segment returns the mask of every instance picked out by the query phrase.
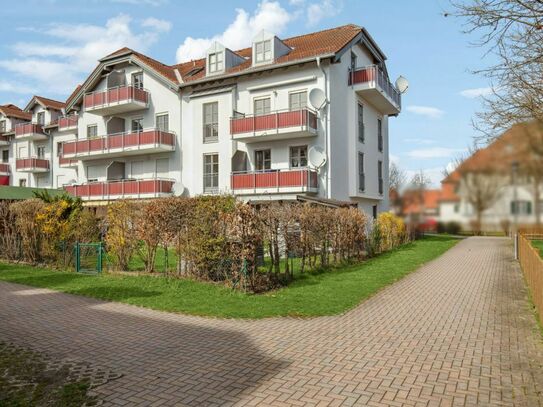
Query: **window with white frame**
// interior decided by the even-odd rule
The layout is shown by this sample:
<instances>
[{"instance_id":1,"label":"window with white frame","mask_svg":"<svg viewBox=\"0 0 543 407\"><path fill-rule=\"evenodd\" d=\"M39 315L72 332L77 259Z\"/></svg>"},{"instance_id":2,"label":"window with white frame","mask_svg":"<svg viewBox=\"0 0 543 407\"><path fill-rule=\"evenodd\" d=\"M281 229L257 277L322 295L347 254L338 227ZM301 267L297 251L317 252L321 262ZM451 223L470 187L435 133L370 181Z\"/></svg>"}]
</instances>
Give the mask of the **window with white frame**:
<instances>
[{"instance_id":1,"label":"window with white frame","mask_svg":"<svg viewBox=\"0 0 543 407\"><path fill-rule=\"evenodd\" d=\"M378 145L378 151L382 152L383 150L383 143L382 124L382 120L380 119L378 119L377 126Z\"/></svg>"},{"instance_id":2,"label":"window with white frame","mask_svg":"<svg viewBox=\"0 0 543 407\"><path fill-rule=\"evenodd\" d=\"M167 114L159 114L157 115L156 116L156 125L157 129L161 131L168 132L169 130L169 115Z\"/></svg>"},{"instance_id":3,"label":"window with white frame","mask_svg":"<svg viewBox=\"0 0 543 407\"><path fill-rule=\"evenodd\" d=\"M62 152L63 144L62 142L57 142L57 155L56 153L57 157L58 157L62 156Z\"/></svg>"},{"instance_id":4,"label":"window with white frame","mask_svg":"<svg viewBox=\"0 0 543 407\"><path fill-rule=\"evenodd\" d=\"M357 126L358 134L358 138L360 142L364 142L365 140L364 116L364 109L363 105L359 102L357 105L357 114L358 128Z\"/></svg>"},{"instance_id":5,"label":"window with white frame","mask_svg":"<svg viewBox=\"0 0 543 407\"><path fill-rule=\"evenodd\" d=\"M269 98L263 98L255 99L254 102L254 114L258 116L259 115L265 115L270 113L271 111L271 98L267 97Z\"/></svg>"},{"instance_id":6,"label":"window with white frame","mask_svg":"<svg viewBox=\"0 0 543 407\"><path fill-rule=\"evenodd\" d=\"M255 62L258 63L266 62L271 61L272 56L271 47L271 40L266 40L259 42L255 43Z\"/></svg>"},{"instance_id":7,"label":"window with white frame","mask_svg":"<svg viewBox=\"0 0 543 407\"><path fill-rule=\"evenodd\" d=\"M511 214L515 215L531 215L532 213L532 201L518 200L516 201L511 201Z\"/></svg>"},{"instance_id":8,"label":"window with white frame","mask_svg":"<svg viewBox=\"0 0 543 407\"><path fill-rule=\"evenodd\" d=\"M215 153L211 154L204 154L203 159L203 175L204 193L214 193L218 192L219 184L219 158L218 154Z\"/></svg>"},{"instance_id":9,"label":"window with white frame","mask_svg":"<svg viewBox=\"0 0 543 407\"><path fill-rule=\"evenodd\" d=\"M135 132L138 133L143 131L143 118L136 118L131 120L131 132Z\"/></svg>"},{"instance_id":10,"label":"window with white frame","mask_svg":"<svg viewBox=\"0 0 543 407\"><path fill-rule=\"evenodd\" d=\"M45 123L45 113L43 112L38 112L37 115L37 123L41 125L44 125Z\"/></svg>"},{"instance_id":11,"label":"window with white frame","mask_svg":"<svg viewBox=\"0 0 543 407\"><path fill-rule=\"evenodd\" d=\"M6 132L6 120L1 120L0 123L0 133Z\"/></svg>"},{"instance_id":12,"label":"window with white frame","mask_svg":"<svg viewBox=\"0 0 543 407\"><path fill-rule=\"evenodd\" d=\"M203 142L205 143L214 142L218 141L218 102L212 102L203 104Z\"/></svg>"},{"instance_id":13,"label":"window with white frame","mask_svg":"<svg viewBox=\"0 0 543 407\"><path fill-rule=\"evenodd\" d=\"M307 106L307 91L301 91L299 92L293 92L289 94L289 109L292 111L300 110L306 108Z\"/></svg>"},{"instance_id":14,"label":"window with white frame","mask_svg":"<svg viewBox=\"0 0 543 407\"><path fill-rule=\"evenodd\" d=\"M271 168L271 152L270 148L265 150L259 150L255 151L255 170L258 171L263 171L270 170Z\"/></svg>"},{"instance_id":15,"label":"window with white frame","mask_svg":"<svg viewBox=\"0 0 543 407\"><path fill-rule=\"evenodd\" d=\"M143 89L143 72L138 72L133 74L132 75L132 84L135 88L139 89Z\"/></svg>"},{"instance_id":16,"label":"window with white frame","mask_svg":"<svg viewBox=\"0 0 543 407\"><path fill-rule=\"evenodd\" d=\"M296 146L290 147L290 168L302 168L307 167L308 162L307 157L307 145L302 146Z\"/></svg>"},{"instance_id":17,"label":"window with white frame","mask_svg":"<svg viewBox=\"0 0 543 407\"><path fill-rule=\"evenodd\" d=\"M208 55L208 72L211 73L219 72L223 71L224 65L224 53L222 52L218 52L216 53L212 53Z\"/></svg>"},{"instance_id":18,"label":"window with white frame","mask_svg":"<svg viewBox=\"0 0 543 407\"><path fill-rule=\"evenodd\" d=\"M88 125L87 128L87 138L94 138L98 136L97 127L97 125Z\"/></svg>"},{"instance_id":19,"label":"window with white frame","mask_svg":"<svg viewBox=\"0 0 543 407\"><path fill-rule=\"evenodd\" d=\"M38 146L37 149L37 157L41 159L43 159L45 156L45 146Z\"/></svg>"},{"instance_id":20,"label":"window with white frame","mask_svg":"<svg viewBox=\"0 0 543 407\"><path fill-rule=\"evenodd\" d=\"M365 191L365 173L364 166L365 168L364 161L364 154L360 152L358 154L358 188L361 192Z\"/></svg>"}]
</instances>

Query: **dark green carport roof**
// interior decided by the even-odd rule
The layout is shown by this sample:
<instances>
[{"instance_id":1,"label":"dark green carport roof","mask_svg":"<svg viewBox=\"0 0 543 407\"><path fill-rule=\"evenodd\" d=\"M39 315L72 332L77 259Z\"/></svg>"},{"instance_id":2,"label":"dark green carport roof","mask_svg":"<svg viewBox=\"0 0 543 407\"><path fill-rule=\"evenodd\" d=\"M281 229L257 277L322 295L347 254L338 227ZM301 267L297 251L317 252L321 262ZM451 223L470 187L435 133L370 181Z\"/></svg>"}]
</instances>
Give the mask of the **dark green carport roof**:
<instances>
[{"instance_id":1,"label":"dark green carport roof","mask_svg":"<svg viewBox=\"0 0 543 407\"><path fill-rule=\"evenodd\" d=\"M30 187L6 186L0 186L0 200L21 200L34 198L34 191L41 192L47 190L51 196L63 195L64 191L60 189L32 188Z\"/></svg>"}]
</instances>

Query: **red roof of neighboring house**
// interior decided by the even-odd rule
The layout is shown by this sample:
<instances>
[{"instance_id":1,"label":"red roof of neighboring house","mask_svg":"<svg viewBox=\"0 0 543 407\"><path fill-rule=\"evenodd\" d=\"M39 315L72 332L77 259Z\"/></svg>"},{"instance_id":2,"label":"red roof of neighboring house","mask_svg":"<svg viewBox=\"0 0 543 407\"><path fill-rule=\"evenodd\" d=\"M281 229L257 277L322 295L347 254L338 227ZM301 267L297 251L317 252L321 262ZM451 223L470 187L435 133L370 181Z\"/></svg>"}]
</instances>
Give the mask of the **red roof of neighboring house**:
<instances>
[{"instance_id":1,"label":"red roof of neighboring house","mask_svg":"<svg viewBox=\"0 0 543 407\"><path fill-rule=\"evenodd\" d=\"M410 214L420 213L422 209L427 210L433 210L438 208L439 202L441 195L441 190L437 189L427 189L422 191L422 202L421 199L421 191L413 190L408 190L403 193L403 213L407 215Z\"/></svg>"},{"instance_id":2,"label":"red roof of neighboring house","mask_svg":"<svg viewBox=\"0 0 543 407\"><path fill-rule=\"evenodd\" d=\"M5 115L3 116L10 117L11 117L30 121L32 118L32 114L26 112L22 110L18 107L12 104L7 104L5 105L0 105L0 112Z\"/></svg>"},{"instance_id":3,"label":"red roof of neighboring house","mask_svg":"<svg viewBox=\"0 0 543 407\"><path fill-rule=\"evenodd\" d=\"M64 102L62 102L48 98L47 98L40 96L35 95L31 100L25 109L26 110L27 110L36 103L37 103L46 108L54 109L55 110L62 110L66 106Z\"/></svg>"}]
</instances>

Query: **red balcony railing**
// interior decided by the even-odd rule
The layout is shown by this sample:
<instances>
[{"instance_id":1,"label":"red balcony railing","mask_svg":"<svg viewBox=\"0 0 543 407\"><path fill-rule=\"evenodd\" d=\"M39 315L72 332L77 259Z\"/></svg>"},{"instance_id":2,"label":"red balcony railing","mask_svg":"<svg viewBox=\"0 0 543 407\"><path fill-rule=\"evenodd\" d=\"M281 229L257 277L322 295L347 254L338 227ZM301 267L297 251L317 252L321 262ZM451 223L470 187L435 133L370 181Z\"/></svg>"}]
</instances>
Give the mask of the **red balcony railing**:
<instances>
[{"instance_id":1,"label":"red balcony railing","mask_svg":"<svg viewBox=\"0 0 543 407\"><path fill-rule=\"evenodd\" d=\"M49 160L45 159L37 158L24 158L16 160L16 170L30 170L37 169L48 170L50 165Z\"/></svg>"},{"instance_id":2,"label":"red balcony railing","mask_svg":"<svg viewBox=\"0 0 543 407\"><path fill-rule=\"evenodd\" d=\"M269 190L274 189L281 193L281 189L292 188L299 188L304 191L318 188L318 179L316 170L305 168L303 169L275 170L248 172L232 173L231 178L231 186L232 190L253 190L264 189Z\"/></svg>"},{"instance_id":3,"label":"red balcony railing","mask_svg":"<svg viewBox=\"0 0 543 407\"><path fill-rule=\"evenodd\" d=\"M130 85L126 85L112 88L110 88L104 91L98 91L86 94L84 96L83 104L85 109L105 108L111 105L116 105L133 102L140 102L146 104L148 104L149 94L146 90Z\"/></svg>"},{"instance_id":4,"label":"red balcony railing","mask_svg":"<svg viewBox=\"0 0 543 407\"><path fill-rule=\"evenodd\" d=\"M75 160L67 158L62 157L58 157L60 167L61 166L65 166L70 167L68 166L73 166L77 165L78 161L79 160Z\"/></svg>"},{"instance_id":5,"label":"red balcony railing","mask_svg":"<svg viewBox=\"0 0 543 407\"><path fill-rule=\"evenodd\" d=\"M34 123L20 123L15 126L15 137L22 137L27 136L33 134L44 134L42 125Z\"/></svg>"},{"instance_id":6,"label":"red balcony railing","mask_svg":"<svg viewBox=\"0 0 543 407\"><path fill-rule=\"evenodd\" d=\"M139 132L131 132L115 134L104 137L68 142L63 143L62 152L63 156L79 155L102 154L107 153L113 150L117 151L126 149L141 148L158 147L162 145L167 146L175 146L175 134L154 129L150 129Z\"/></svg>"},{"instance_id":7,"label":"red balcony railing","mask_svg":"<svg viewBox=\"0 0 543 407\"><path fill-rule=\"evenodd\" d=\"M377 65L372 65L367 67L357 68L349 71L348 80L348 84L349 86L362 83L367 83L372 87L378 87L385 92L388 97L393 100L398 107L401 107L401 94L389 80L386 74Z\"/></svg>"},{"instance_id":8,"label":"red balcony railing","mask_svg":"<svg viewBox=\"0 0 543 407\"><path fill-rule=\"evenodd\" d=\"M59 131L60 131L72 128L77 127L78 123L78 116L76 115L71 115L67 116L59 117L58 122L58 127Z\"/></svg>"},{"instance_id":9,"label":"red balcony railing","mask_svg":"<svg viewBox=\"0 0 543 407\"><path fill-rule=\"evenodd\" d=\"M316 113L306 108L305 109L290 111L276 111L269 114L261 115L246 115L243 117L235 117L230 119L230 129L231 135L246 133L250 133L269 130L276 130L294 127L300 127L306 129L311 129L316 130L317 126L317 118Z\"/></svg>"},{"instance_id":10,"label":"red balcony railing","mask_svg":"<svg viewBox=\"0 0 543 407\"><path fill-rule=\"evenodd\" d=\"M170 180L156 179L143 179L139 180L119 180L113 181L95 182L77 185L68 185L63 188L72 195L86 199L106 200L110 199L146 197L154 197L171 193L174 181Z\"/></svg>"},{"instance_id":11,"label":"red balcony railing","mask_svg":"<svg viewBox=\"0 0 543 407\"><path fill-rule=\"evenodd\" d=\"M0 163L0 173L10 173L10 168L9 164L5 163Z\"/></svg>"}]
</instances>

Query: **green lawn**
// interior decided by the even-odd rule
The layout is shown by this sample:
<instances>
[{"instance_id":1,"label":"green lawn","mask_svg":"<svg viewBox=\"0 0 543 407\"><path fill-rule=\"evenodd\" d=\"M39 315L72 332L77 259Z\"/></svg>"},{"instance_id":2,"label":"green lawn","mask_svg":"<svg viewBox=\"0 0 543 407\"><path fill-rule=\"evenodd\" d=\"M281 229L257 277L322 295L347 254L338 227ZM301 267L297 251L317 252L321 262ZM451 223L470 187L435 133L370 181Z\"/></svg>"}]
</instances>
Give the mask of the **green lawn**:
<instances>
[{"instance_id":1,"label":"green lawn","mask_svg":"<svg viewBox=\"0 0 543 407\"><path fill-rule=\"evenodd\" d=\"M534 247L539 250L540 255L543 259L543 240L532 240L531 242Z\"/></svg>"},{"instance_id":2,"label":"green lawn","mask_svg":"<svg viewBox=\"0 0 543 407\"><path fill-rule=\"evenodd\" d=\"M0 264L0 280L40 287L44 287L69 293L122 302L160 310L207 316L237 318L260 318L278 316L313 316L338 314L352 308L385 286L413 271L423 264L439 256L454 245L458 240L451 237L432 236L406 245L400 248L359 264L318 273L309 273L299 276L287 287L269 293L256 295L237 292L219 285L187 280L162 277L119 275L80 275L73 273L60 272L20 265Z\"/></svg>"}]
</instances>

